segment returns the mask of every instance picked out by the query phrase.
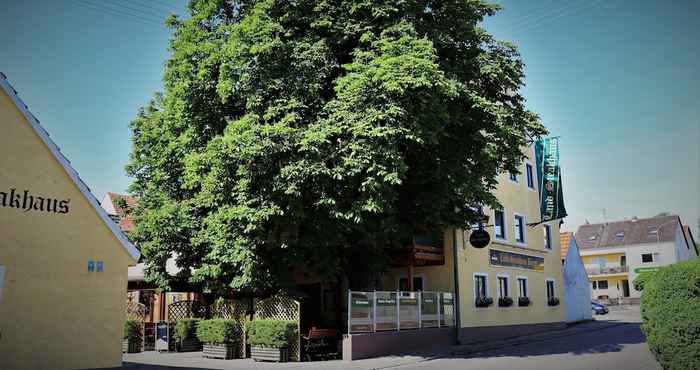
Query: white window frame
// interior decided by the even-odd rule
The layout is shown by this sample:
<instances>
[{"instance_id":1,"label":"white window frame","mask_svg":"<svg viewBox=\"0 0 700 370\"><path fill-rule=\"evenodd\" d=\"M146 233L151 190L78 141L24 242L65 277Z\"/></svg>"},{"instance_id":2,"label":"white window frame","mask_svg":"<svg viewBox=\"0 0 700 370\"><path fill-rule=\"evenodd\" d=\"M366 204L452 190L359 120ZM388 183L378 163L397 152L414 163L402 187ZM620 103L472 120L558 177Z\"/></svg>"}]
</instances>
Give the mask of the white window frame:
<instances>
[{"instance_id":1,"label":"white window frame","mask_svg":"<svg viewBox=\"0 0 700 370\"><path fill-rule=\"evenodd\" d=\"M547 295L547 284L548 282L552 282L553 288L553 297L555 298L559 298L559 296L557 288L556 280L552 278L546 278L545 281L545 296L547 301L545 302L548 302L549 298ZM553 308L558 306L547 306Z\"/></svg>"},{"instance_id":2,"label":"white window frame","mask_svg":"<svg viewBox=\"0 0 700 370\"><path fill-rule=\"evenodd\" d=\"M509 275L505 273L499 273L495 276L497 276L496 292L498 298L509 297L513 298L513 294L507 295L501 295L500 286L500 278L505 278L506 280L506 289L509 291L506 293L512 293L511 288L511 280Z\"/></svg>"},{"instance_id":3,"label":"white window frame","mask_svg":"<svg viewBox=\"0 0 700 370\"><path fill-rule=\"evenodd\" d=\"M515 279L517 290L517 295L518 296L514 295L514 306L515 306L521 309L526 309L532 306L531 291L530 293L529 281L528 277L523 275L517 275ZM520 296L520 280L524 280L525 282L525 288L527 292L527 293L526 297L530 299L530 305L523 307L522 308L519 304L519 298L524 296Z\"/></svg>"},{"instance_id":4,"label":"white window frame","mask_svg":"<svg viewBox=\"0 0 700 370\"><path fill-rule=\"evenodd\" d=\"M513 237L513 241L518 245L523 246L527 246L527 227L526 216L520 213L514 212L512 217L513 221L513 230L514 232ZM515 222L516 217L522 217L522 231L523 241L518 241L517 239L519 232L517 228L516 221Z\"/></svg>"},{"instance_id":5,"label":"white window frame","mask_svg":"<svg viewBox=\"0 0 700 370\"><path fill-rule=\"evenodd\" d=\"M495 239L503 241L507 241L508 239L508 235L509 233L507 232L508 224L507 219L508 219L507 215L508 215L507 211L505 207L504 207L500 209L494 209L493 212L494 237ZM503 236L501 237L496 234L496 212L499 211L503 213L503 224L502 226Z\"/></svg>"},{"instance_id":6,"label":"white window frame","mask_svg":"<svg viewBox=\"0 0 700 370\"><path fill-rule=\"evenodd\" d=\"M476 285L476 277L479 276L485 277L486 295L486 297L492 297L489 291L489 278L488 273L480 272L474 272L473 274L472 283L473 295L472 304L475 309L485 309L488 307L476 307L476 300L477 296Z\"/></svg>"},{"instance_id":7,"label":"white window frame","mask_svg":"<svg viewBox=\"0 0 700 370\"><path fill-rule=\"evenodd\" d=\"M549 251L553 250L552 227L552 226L548 224L544 224L543 227L544 249Z\"/></svg>"},{"instance_id":8,"label":"white window frame","mask_svg":"<svg viewBox=\"0 0 700 370\"><path fill-rule=\"evenodd\" d=\"M525 161L525 183L527 188L532 191L536 191L537 184L536 177L535 168L531 162L529 161ZM528 166L530 167L531 171L532 183L532 187L529 186L528 181L527 170Z\"/></svg>"},{"instance_id":9,"label":"white window frame","mask_svg":"<svg viewBox=\"0 0 700 370\"><path fill-rule=\"evenodd\" d=\"M518 175L517 173L513 173L510 171L508 171L508 179L511 183L515 184L519 184ZM512 177L511 179L511 175L514 175L515 179L514 181Z\"/></svg>"},{"instance_id":10,"label":"white window frame","mask_svg":"<svg viewBox=\"0 0 700 370\"><path fill-rule=\"evenodd\" d=\"M655 261L654 257L654 253L650 252L648 253L642 253L640 256L640 260L642 264L647 264L654 263ZM644 255L649 255L652 257L652 261L648 262L645 262L644 259Z\"/></svg>"}]
</instances>

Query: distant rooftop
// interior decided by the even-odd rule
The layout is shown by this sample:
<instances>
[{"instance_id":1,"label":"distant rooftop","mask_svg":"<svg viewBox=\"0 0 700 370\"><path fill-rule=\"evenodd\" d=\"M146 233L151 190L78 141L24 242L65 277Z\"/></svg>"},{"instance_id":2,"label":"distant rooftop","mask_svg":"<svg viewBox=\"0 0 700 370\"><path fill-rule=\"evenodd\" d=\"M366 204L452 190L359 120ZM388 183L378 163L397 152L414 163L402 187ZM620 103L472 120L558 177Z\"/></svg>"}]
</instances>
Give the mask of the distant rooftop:
<instances>
[{"instance_id":1,"label":"distant rooftop","mask_svg":"<svg viewBox=\"0 0 700 370\"><path fill-rule=\"evenodd\" d=\"M642 219L634 218L630 220L618 221L605 223L581 225L576 234L576 240L580 249L601 248L613 247L662 242L671 242L675 240L677 228L682 227L679 216L675 215L662 215L655 217Z\"/></svg>"}]
</instances>

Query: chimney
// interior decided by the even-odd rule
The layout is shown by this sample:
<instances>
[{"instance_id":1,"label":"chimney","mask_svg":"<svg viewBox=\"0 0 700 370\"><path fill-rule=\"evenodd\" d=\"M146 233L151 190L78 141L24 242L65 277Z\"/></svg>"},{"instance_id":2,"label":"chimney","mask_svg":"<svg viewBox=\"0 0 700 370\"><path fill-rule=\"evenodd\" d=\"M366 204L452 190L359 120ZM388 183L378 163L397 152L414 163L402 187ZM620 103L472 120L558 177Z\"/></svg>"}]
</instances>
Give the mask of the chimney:
<instances>
[{"instance_id":1,"label":"chimney","mask_svg":"<svg viewBox=\"0 0 700 370\"><path fill-rule=\"evenodd\" d=\"M638 217L637 216L633 216L631 221L633 222L637 222L638 221Z\"/></svg>"}]
</instances>

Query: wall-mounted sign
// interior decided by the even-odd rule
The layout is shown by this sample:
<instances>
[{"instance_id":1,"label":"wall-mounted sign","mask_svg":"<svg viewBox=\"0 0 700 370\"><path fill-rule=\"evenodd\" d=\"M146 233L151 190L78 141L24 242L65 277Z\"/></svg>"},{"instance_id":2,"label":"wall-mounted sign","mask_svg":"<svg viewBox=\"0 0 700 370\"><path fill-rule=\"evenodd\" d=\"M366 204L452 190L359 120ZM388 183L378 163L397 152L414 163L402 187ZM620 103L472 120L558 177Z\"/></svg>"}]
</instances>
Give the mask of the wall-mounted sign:
<instances>
[{"instance_id":1,"label":"wall-mounted sign","mask_svg":"<svg viewBox=\"0 0 700 370\"><path fill-rule=\"evenodd\" d=\"M486 231L482 229L478 229L471 232L469 239L471 245L476 248L483 248L489 245L490 241L490 234Z\"/></svg>"},{"instance_id":2,"label":"wall-mounted sign","mask_svg":"<svg viewBox=\"0 0 700 370\"><path fill-rule=\"evenodd\" d=\"M659 270L659 267L640 267L634 269L634 272L640 274L638 273L655 272Z\"/></svg>"},{"instance_id":3,"label":"wall-mounted sign","mask_svg":"<svg viewBox=\"0 0 700 370\"><path fill-rule=\"evenodd\" d=\"M521 254L490 249L490 264L495 266L514 267L528 269L540 272L544 272L544 258L540 257Z\"/></svg>"},{"instance_id":4,"label":"wall-mounted sign","mask_svg":"<svg viewBox=\"0 0 700 370\"><path fill-rule=\"evenodd\" d=\"M5 192L0 191L0 207L14 208L22 210L25 212L34 211L38 211L50 213L67 214L70 209L70 199L61 200L48 197L44 197L33 194L28 190L21 192L14 188L12 188Z\"/></svg>"}]
</instances>

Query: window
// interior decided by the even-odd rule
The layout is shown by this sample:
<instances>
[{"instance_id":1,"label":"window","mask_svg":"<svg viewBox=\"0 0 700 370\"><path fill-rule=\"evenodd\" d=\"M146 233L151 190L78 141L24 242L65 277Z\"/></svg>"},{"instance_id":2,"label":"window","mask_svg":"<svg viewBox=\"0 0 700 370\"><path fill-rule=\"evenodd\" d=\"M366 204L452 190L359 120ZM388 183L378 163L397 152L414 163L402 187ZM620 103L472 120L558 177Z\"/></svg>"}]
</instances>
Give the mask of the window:
<instances>
[{"instance_id":1,"label":"window","mask_svg":"<svg viewBox=\"0 0 700 370\"><path fill-rule=\"evenodd\" d=\"M510 172L509 173L509 177L510 181L518 183L516 182L518 182L517 175L516 173Z\"/></svg>"},{"instance_id":2,"label":"window","mask_svg":"<svg viewBox=\"0 0 700 370\"><path fill-rule=\"evenodd\" d=\"M495 210L494 213L494 226L495 234L496 238L502 239L506 239L505 228L505 222L504 211L502 210Z\"/></svg>"},{"instance_id":3,"label":"window","mask_svg":"<svg viewBox=\"0 0 700 370\"><path fill-rule=\"evenodd\" d=\"M653 261L653 256L651 253L641 254L642 263L652 263Z\"/></svg>"},{"instance_id":4,"label":"window","mask_svg":"<svg viewBox=\"0 0 700 370\"><path fill-rule=\"evenodd\" d=\"M592 289L598 289L597 285L597 281L592 281Z\"/></svg>"},{"instance_id":5,"label":"window","mask_svg":"<svg viewBox=\"0 0 700 370\"><path fill-rule=\"evenodd\" d=\"M545 249L552 249L552 244L551 229L551 225L547 225L545 224L543 229L544 233L544 243Z\"/></svg>"},{"instance_id":6,"label":"window","mask_svg":"<svg viewBox=\"0 0 700 370\"><path fill-rule=\"evenodd\" d=\"M526 164L526 173L527 185L529 188L534 189L534 185L533 168L531 164L527 163Z\"/></svg>"},{"instance_id":7,"label":"window","mask_svg":"<svg viewBox=\"0 0 700 370\"><path fill-rule=\"evenodd\" d=\"M474 277L475 289L475 298L488 297L487 280L487 276L485 275L475 275Z\"/></svg>"},{"instance_id":8,"label":"window","mask_svg":"<svg viewBox=\"0 0 700 370\"><path fill-rule=\"evenodd\" d=\"M588 237L588 240L591 241L595 241L597 239L597 235L592 235Z\"/></svg>"},{"instance_id":9,"label":"window","mask_svg":"<svg viewBox=\"0 0 700 370\"><path fill-rule=\"evenodd\" d=\"M509 296L508 276L498 276L498 298L507 297Z\"/></svg>"},{"instance_id":10,"label":"window","mask_svg":"<svg viewBox=\"0 0 700 370\"><path fill-rule=\"evenodd\" d=\"M621 256L620 259L620 266L624 267L625 265L626 267L626 256Z\"/></svg>"},{"instance_id":11,"label":"window","mask_svg":"<svg viewBox=\"0 0 700 370\"><path fill-rule=\"evenodd\" d=\"M523 277L520 277L516 280L518 281L518 285L519 297L528 297L528 290L527 279Z\"/></svg>"},{"instance_id":12,"label":"window","mask_svg":"<svg viewBox=\"0 0 700 370\"><path fill-rule=\"evenodd\" d=\"M615 234L616 240L620 241L624 240L624 235L625 235L624 231L620 231Z\"/></svg>"},{"instance_id":13,"label":"window","mask_svg":"<svg viewBox=\"0 0 700 370\"><path fill-rule=\"evenodd\" d=\"M420 276L414 276L413 279L413 291L422 291L424 290L423 283L423 278ZM408 279L404 277L403 277L399 279L399 290L402 291L410 291L410 287L408 285Z\"/></svg>"},{"instance_id":14,"label":"window","mask_svg":"<svg viewBox=\"0 0 700 370\"><path fill-rule=\"evenodd\" d=\"M555 282L552 280L547 280L546 283L547 301L551 300L551 299L556 297L555 290Z\"/></svg>"},{"instance_id":15,"label":"window","mask_svg":"<svg viewBox=\"0 0 700 370\"><path fill-rule=\"evenodd\" d=\"M599 280L598 283L598 289L608 289L608 281L606 280Z\"/></svg>"},{"instance_id":16,"label":"window","mask_svg":"<svg viewBox=\"0 0 700 370\"><path fill-rule=\"evenodd\" d=\"M514 227L516 242L523 243L525 242L525 226L524 217L519 215L515 215L514 218Z\"/></svg>"}]
</instances>

